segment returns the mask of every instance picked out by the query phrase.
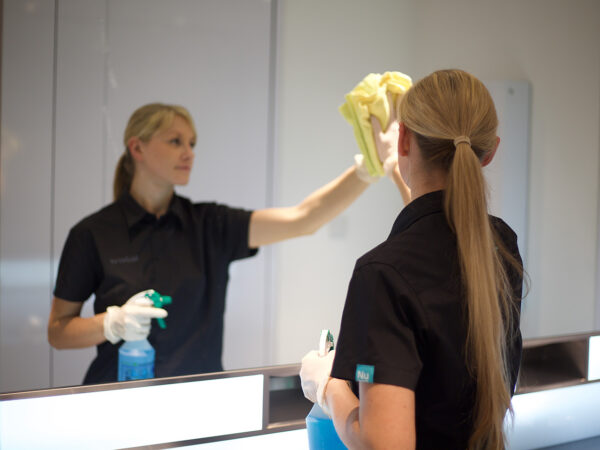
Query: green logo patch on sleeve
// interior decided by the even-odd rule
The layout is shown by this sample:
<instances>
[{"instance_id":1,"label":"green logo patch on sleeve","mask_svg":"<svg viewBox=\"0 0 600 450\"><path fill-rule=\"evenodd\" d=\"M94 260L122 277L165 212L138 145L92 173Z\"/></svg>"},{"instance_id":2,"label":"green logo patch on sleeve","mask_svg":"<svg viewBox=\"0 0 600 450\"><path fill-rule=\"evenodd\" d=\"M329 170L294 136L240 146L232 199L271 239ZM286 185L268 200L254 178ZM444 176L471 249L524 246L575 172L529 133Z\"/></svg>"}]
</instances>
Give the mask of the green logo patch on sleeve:
<instances>
[{"instance_id":1,"label":"green logo patch on sleeve","mask_svg":"<svg viewBox=\"0 0 600 450\"><path fill-rule=\"evenodd\" d=\"M356 369L355 377L355 381L362 382L373 383L374 375L374 366L368 365L357 364Z\"/></svg>"}]
</instances>

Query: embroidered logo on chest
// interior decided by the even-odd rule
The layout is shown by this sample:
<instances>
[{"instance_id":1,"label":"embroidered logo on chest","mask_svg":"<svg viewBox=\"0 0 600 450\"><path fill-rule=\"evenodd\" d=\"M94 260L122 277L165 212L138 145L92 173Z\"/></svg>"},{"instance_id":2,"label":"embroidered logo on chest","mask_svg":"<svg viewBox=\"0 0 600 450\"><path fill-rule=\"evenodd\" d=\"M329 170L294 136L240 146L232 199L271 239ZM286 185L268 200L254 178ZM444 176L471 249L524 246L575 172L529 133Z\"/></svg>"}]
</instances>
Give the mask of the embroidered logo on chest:
<instances>
[{"instance_id":1,"label":"embroidered logo on chest","mask_svg":"<svg viewBox=\"0 0 600 450\"><path fill-rule=\"evenodd\" d=\"M110 258L109 260L110 264L121 264L134 263L139 261L139 255L135 255L131 256L127 256L116 258Z\"/></svg>"}]
</instances>

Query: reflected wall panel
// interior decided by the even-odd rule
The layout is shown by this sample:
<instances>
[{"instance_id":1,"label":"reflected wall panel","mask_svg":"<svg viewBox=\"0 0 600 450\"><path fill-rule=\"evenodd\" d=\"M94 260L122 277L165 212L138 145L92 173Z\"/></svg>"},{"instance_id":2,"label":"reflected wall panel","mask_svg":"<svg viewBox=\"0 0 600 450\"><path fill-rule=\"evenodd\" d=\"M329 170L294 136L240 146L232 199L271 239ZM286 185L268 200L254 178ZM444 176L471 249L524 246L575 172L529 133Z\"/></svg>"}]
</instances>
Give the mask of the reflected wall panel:
<instances>
[{"instance_id":1,"label":"reflected wall panel","mask_svg":"<svg viewBox=\"0 0 600 450\"><path fill-rule=\"evenodd\" d=\"M99 209L104 203L104 158L105 54L106 2L95 0L62 0L58 3L57 18L56 62L56 112L55 116L56 138L54 184L53 245L53 283L56 277L58 263L69 229L84 217ZM82 382L84 373L95 353L94 347L80 350L52 350L52 386L76 385ZM92 301L87 301L81 316L93 316Z\"/></svg>"},{"instance_id":2,"label":"reflected wall panel","mask_svg":"<svg viewBox=\"0 0 600 450\"><path fill-rule=\"evenodd\" d=\"M34 1L4 0L2 52L2 133L0 185L0 392L49 387L49 349L46 337L46 323L48 315L51 278L51 247L50 243L52 192L51 176L53 145L52 115L53 111L54 2Z\"/></svg>"},{"instance_id":3,"label":"reflected wall panel","mask_svg":"<svg viewBox=\"0 0 600 450\"><path fill-rule=\"evenodd\" d=\"M253 209L267 207L267 195L273 175L268 171L268 126L271 2L260 0L215 0L207 1L181 0L166 2L159 0L110 0L108 4L107 41L106 145L105 200L109 202L114 167L123 150L122 137L128 117L138 106L155 101L180 104L188 108L194 119L198 136L194 166L189 185L177 191L195 201L215 201L237 207ZM227 369L256 366L272 363L265 357L265 312L267 308L265 277L266 251L261 251L258 256L246 261L237 262L232 266L226 306L224 364Z\"/></svg>"},{"instance_id":4,"label":"reflected wall panel","mask_svg":"<svg viewBox=\"0 0 600 450\"><path fill-rule=\"evenodd\" d=\"M96 1L65 0L59 3L57 54L57 136L55 243L58 258L70 227L86 216L112 201L112 185L115 166L124 149L122 138L128 118L137 107L150 102L179 103L189 109L195 121L198 134L195 164L190 184L178 191L194 201L215 201L246 208L265 207L270 176L267 172L267 139L270 2L234 0L200 2L181 0L166 3L158 0ZM227 308L224 358L226 367L235 368L261 365L269 362L264 359L264 329L266 304L264 278L265 254L260 254L251 260L232 265ZM95 349L54 351L54 386L78 384L95 353ZM84 304L84 315L91 315L93 298Z\"/></svg>"}]
</instances>

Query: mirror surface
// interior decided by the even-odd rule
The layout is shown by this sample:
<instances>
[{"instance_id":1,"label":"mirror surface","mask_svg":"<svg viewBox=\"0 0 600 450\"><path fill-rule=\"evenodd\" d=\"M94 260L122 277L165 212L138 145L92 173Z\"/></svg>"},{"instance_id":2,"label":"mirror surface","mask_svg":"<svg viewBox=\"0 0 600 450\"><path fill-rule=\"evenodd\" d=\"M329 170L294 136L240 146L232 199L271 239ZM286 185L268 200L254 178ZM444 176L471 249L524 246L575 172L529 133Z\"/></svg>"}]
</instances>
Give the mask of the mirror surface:
<instances>
[{"instance_id":1,"label":"mirror surface","mask_svg":"<svg viewBox=\"0 0 600 450\"><path fill-rule=\"evenodd\" d=\"M526 230L519 239L533 286L523 305L523 333L528 338L589 331L597 327L596 280L600 103L600 4L593 0L569 2L550 0L476 2L472 0L401 0L353 1L229 0L225 1L93 0L27 1L3 0L0 232L0 392L79 384L95 349L54 351L47 344L46 325L58 259L70 226L111 201L112 170L123 149L121 138L127 118L138 105L157 100L185 105L194 117L199 134L196 162L190 185L178 192L196 201L216 201L249 209L293 205L350 166L356 147L350 127L336 111L344 96L367 72L402 71L417 79L436 69L459 66L487 82L522 80L530 86L527 184L521 194L528 206ZM385 180L369 188L356 203L316 234L261 249L257 257L233 264L230 271L223 363L227 369L296 362L315 345L319 330L330 327L337 335L347 284L355 259L385 238L403 202L391 183ZM85 303L83 314L91 315L91 300Z\"/></svg>"}]
</instances>

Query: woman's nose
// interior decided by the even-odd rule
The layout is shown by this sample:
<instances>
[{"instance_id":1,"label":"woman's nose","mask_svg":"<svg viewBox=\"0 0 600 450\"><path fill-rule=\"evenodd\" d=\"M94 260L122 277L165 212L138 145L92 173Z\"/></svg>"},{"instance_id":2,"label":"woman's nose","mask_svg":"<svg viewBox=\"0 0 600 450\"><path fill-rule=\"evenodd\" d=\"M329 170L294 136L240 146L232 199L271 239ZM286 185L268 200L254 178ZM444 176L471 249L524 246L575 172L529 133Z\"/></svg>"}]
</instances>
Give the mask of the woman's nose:
<instances>
[{"instance_id":1,"label":"woman's nose","mask_svg":"<svg viewBox=\"0 0 600 450\"><path fill-rule=\"evenodd\" d=\"M185 145L184 151L182 157L187 160L189 159L193 159L195 155L194 150L194 149L191 145L187 144L189 145Z\"/></svg>"}]
</instances>

